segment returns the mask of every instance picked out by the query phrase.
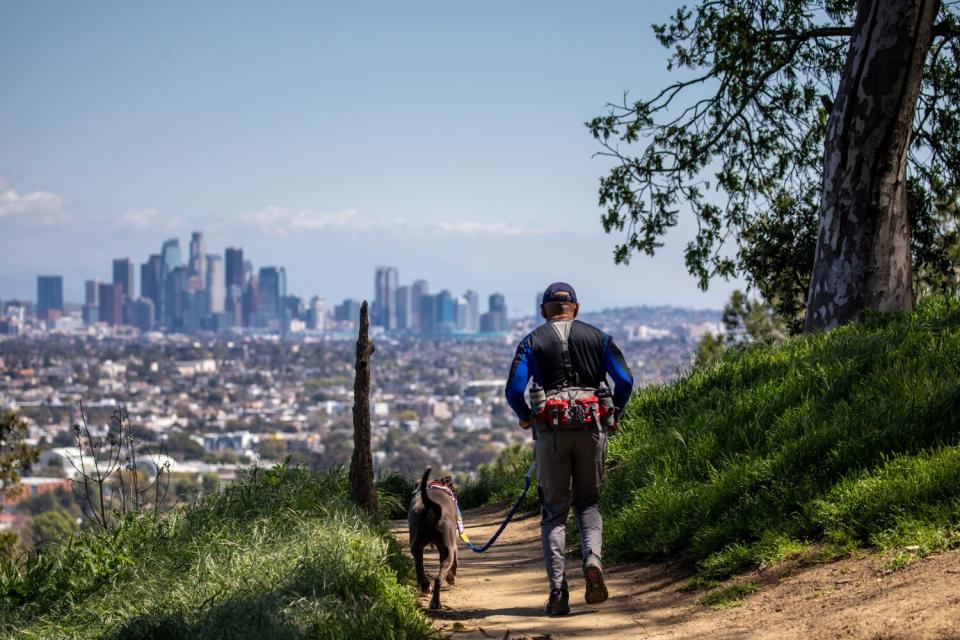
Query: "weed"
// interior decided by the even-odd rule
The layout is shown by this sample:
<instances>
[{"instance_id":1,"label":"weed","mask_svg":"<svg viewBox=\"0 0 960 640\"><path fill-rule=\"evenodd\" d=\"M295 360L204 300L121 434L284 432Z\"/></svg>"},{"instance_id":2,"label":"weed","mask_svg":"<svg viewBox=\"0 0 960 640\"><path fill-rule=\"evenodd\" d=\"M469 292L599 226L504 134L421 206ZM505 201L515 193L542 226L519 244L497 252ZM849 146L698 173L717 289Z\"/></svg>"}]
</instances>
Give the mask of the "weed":
<instances>
[{"instance_id":1,"label":"weed","mask_svg":"<svg viewBox=\"0 0 960 640\"><path fill-rule=\"evenodd\" d=\"M715 608L728 608L738 606L742 604L745 597L759 590L759 585L754 582L745 582L722 589L710 592L701 599L700 603Z\"/></svg>"}]
</instances>

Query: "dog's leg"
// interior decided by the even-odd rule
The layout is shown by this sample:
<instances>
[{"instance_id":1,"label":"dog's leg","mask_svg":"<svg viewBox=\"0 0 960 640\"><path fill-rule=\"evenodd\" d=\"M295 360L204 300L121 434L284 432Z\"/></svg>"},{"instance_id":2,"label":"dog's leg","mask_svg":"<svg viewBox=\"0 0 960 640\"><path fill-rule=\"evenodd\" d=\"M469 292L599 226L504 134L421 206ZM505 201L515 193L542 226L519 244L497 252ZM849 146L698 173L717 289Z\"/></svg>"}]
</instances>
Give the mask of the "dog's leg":
<instances>
[{"instance_id":1,"label":"dog's leg","mask_svg":"<svg viewBox=\"0 0 960 640\"><path fill-rule=\"evenodd\" d=\"M434 581L433 593L430 605L430 609L441 609L440 598L441 585L445 578L450 568L452 555L448 547L444 544L438 544L439 557L440 563L439 569L436 577Z\"/></svg>"},{"instance_id":2,"label":"dog's leg","mask_svg":"<svg viewBox=\"0 0 960 640\"><path fill-rule=\"evenodd\" d=\"M455 585L456 581L456 575L458 564L458 551L455 547L451 555L452 557L452 561L450 569L446 576L446 580L449 585Z\"/></svg>"},{"instance_id":3,"label":"dog's leg","mask_svg":"<svg viewBox=\"0 0 960 640\"><path fill-rule=\"evenodd\" d=\"M424 555L424 546L419 544L418 544L410 548L414 559L418 585L421 593L428 593L430 586L430 581L425 571L423 555Z\"/></svg>"}]
</instances>

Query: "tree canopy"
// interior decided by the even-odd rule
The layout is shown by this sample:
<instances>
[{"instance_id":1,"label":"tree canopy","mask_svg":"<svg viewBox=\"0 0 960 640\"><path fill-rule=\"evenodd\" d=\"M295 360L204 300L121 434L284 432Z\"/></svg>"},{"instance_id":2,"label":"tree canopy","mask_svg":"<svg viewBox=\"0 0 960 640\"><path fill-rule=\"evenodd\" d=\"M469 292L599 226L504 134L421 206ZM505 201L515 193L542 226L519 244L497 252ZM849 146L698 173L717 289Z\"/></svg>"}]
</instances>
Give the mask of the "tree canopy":
<instances>
[{"instance_id":1,"label":"tree canopy","mask_svg":"<svg viewBox=\"0 0 960 640\"><path fill-rule=\"evenodd\" d=\"M827 122L844 68L858 6L853 0L702 0L694 8L680 7L665 23L653 27L657 40L670 51L667 67L680 77L651 96L633 102L626 95L586 125L602 146L599 155L614 159L613 167L601 181L599 193L604 230L622 235L614 251L615 262L626 263L636 251L652 255L685 210L695 217L697 230L685 249L686 267L704 289L713 278L741 275L789 321L794 332L800 328L814 258ZM956 246L957 182L960 164L960 30L956 0L939 4L932 44L926 58L909 147L907 171L914 272L924 286L937 289L954 282L952 253Z\"/></svg>"}]
</instances>

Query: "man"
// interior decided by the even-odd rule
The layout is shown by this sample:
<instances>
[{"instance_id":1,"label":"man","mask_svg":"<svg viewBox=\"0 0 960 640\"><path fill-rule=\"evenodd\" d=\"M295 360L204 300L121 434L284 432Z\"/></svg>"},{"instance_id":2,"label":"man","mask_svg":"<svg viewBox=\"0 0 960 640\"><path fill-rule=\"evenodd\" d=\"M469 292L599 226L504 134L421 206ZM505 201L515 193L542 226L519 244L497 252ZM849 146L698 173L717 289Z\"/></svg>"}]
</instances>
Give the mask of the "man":
<instances>
[{"instance_id":1,"label":"man","mask_svg":"<svg viewBox=\"0 0 960 640\"><path fill-rule=\"evenodd\" d=\"M633 388L632 375L620 351L608 335L589 324L576 320L579 308L574 288L567 283L555 282L546 289L542 297L541 314L547 321L524 338L519 345L507 380L506 397L524 429L533 427L541 506L541 536L550 592L546 608L547 615L563 615L569 612L569 593L564 569L565 527L570 506L574 508L580 530L586 602L594 605L608 598L601 565L602 525L599 502L608 435L597 410L597 394L608 375L614 386L613 401L618 414L626 405ZM523 396L530 379L544 390L551 417L534 414Z\"/></svg>"}]
</instances>

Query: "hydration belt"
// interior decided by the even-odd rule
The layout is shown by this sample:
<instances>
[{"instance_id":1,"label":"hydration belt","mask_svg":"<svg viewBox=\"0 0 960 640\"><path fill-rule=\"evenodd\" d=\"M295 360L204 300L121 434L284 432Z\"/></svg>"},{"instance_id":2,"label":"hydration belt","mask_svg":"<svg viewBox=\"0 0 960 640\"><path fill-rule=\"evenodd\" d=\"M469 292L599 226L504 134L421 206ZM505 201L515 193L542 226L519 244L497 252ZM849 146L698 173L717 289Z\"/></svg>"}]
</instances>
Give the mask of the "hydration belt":
<instances>
[{"instance_id":1,"label":"hydration belt","mask_svg":"<svg viewBox=\"0 0 960 640\"><path fill-rule=\"evenodd\" d=\"M574 387L549 392L543 407L533 415L533 422L541 426L541 430L579 428L594 428L602 424L608 410L601 405L594 389Z\"/></svg>"}]
</instances>

